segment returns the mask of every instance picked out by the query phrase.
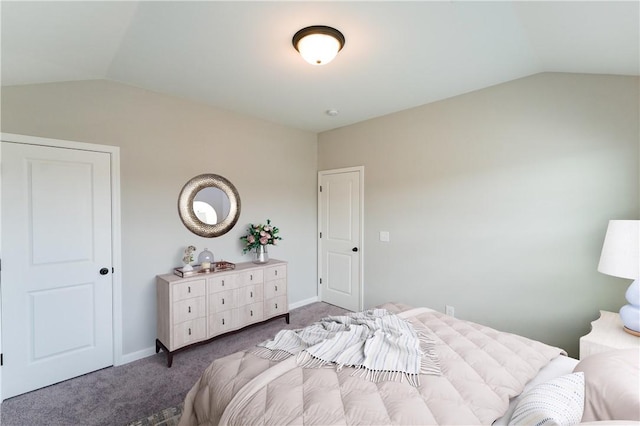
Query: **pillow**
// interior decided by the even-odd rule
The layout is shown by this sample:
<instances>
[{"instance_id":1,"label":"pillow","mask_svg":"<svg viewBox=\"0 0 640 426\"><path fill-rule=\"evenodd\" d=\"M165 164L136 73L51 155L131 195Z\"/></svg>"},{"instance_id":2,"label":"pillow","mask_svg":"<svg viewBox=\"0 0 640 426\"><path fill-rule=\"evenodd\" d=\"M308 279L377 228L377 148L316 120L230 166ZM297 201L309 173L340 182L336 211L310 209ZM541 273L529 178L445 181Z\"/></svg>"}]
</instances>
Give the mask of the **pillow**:
<instances>
[{"instance_id":1,"label":"pillow","mask_svg":"<svg viewBox=\"0 0 640 426\"><path fill-rule=\"evenodd\" d=\"M536 386L524 394L518 403L508 425L575 425L580 423L583 415L585 386L584 373L578 372L561 376Z\"/></svg>"},{"instance_id":2,"label":"pillow","mask_svg":"<svg viewBox=\"0 0 640 426\"><path fill-rule=\"evenodd\" d=\"M585 376L585 403L583 421L631 420L640 421L640 349L629 349L604 352L589 356L579 362L574 369L574 372L583 372Z\"/></svg>"}]
</instances>

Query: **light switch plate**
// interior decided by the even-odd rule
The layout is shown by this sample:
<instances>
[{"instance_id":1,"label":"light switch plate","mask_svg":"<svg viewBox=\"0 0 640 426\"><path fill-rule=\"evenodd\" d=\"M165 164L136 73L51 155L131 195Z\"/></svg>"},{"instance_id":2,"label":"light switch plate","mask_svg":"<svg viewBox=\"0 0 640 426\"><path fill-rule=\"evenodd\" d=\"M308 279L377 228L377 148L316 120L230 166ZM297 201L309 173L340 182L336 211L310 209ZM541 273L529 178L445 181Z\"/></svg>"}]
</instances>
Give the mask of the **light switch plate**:
<instances>
[{"instance_id":1,"label":"light switch plate","mask_svg":"<svg viewBox=\"0 0 640 426\"><path fill-rule=\"evenodd\" d=\"M379 236L380 241L385 242L389 242L390 240L390 235L388 231L380 231Z\"/></svg>"}]
</instances>

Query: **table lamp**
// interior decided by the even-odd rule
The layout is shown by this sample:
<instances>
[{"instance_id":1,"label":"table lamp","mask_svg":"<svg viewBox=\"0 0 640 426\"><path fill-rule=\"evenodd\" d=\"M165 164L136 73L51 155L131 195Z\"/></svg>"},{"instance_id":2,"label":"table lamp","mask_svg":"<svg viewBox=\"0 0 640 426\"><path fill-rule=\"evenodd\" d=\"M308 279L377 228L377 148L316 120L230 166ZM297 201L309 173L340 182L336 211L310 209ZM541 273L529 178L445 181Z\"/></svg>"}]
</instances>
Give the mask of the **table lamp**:
<instances>
[{"instance_id":1,"label":"table lamp","mask_svg":"<svg viewBox=\"0 0 640 426\"><path fill-rule=\"evenodd\" d=\"M629 303L620 309L620 316L624 325L624 331L640 337L640 220L610 220L608 226L597 270L602 273L617 277L634 279L624 295Z\"/></svg>"}]
</instances>

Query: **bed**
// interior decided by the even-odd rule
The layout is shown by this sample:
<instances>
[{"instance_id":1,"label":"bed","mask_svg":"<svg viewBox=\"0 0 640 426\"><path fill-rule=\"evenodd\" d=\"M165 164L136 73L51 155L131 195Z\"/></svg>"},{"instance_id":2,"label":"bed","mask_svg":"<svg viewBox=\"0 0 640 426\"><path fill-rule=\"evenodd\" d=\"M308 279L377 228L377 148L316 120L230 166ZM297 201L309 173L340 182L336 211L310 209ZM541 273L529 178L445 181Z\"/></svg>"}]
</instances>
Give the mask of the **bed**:
<instances>
[{"instance_id":1,"label":"bed","mask_svg":"<svg viewBox=\"0 0 640 426\"><path fill-rule=\"evenodd\" d=\"M549 418L559 411L557 424L576 424L583 420L584 406L584 372L574 372L579 362L567 356L564 350L533 340L448 316L427 308L414 308L404 304L388 303L377 307L411 324L417 335L426 336L433 346L426 349L422 339L419 347L434 354L432 371L421 370L418 381L412 382L401 374L373 379L360 367L324 365L320 368L304 368L299 365L300 356L282 356L264 357L263 349L242 351L214 361L204 372L187 395L180 425L311 424L378 424L461 425L482 424L508 425L510 420L517 419L521 425L537 421L534 415ZM562 402L551 408L538 400L545 386L555 392L559 389L565 394L551 398ZM632 391L630 411L633 420L634 395ZM538 408L541 404L545 406L540 414ZM589 420L602 420L596 415Z\"/></svg>"}]
</instances>

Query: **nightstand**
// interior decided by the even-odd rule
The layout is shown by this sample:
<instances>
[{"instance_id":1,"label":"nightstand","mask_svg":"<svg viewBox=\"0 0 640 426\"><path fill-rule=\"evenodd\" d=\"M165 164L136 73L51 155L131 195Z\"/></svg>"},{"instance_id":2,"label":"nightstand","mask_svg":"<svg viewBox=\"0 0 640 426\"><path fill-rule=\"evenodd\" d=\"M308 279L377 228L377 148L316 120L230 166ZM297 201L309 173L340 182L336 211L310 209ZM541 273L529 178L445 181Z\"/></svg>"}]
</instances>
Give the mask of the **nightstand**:
<instances>
[{"instance_id":1,"label":"nightstand","mask_svg":"<svg viewBox=\"0 0 640 426\"><path fill-rule=\"evenodd\" d=\"M600 318L592 322L592 329L590 333L580 338L580 358L581 360L590 355L603 352L619 349L640 348L640 338L625 332L619 314L606 311L600 311Z\"/></svg>"}]
</instances>

